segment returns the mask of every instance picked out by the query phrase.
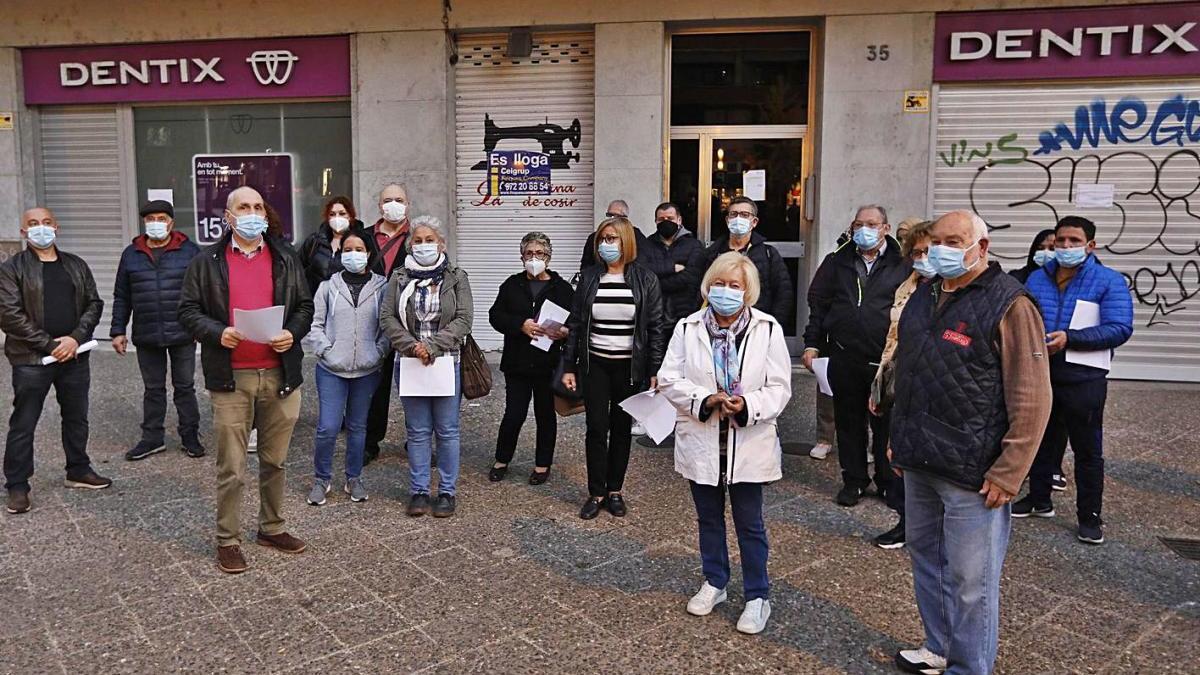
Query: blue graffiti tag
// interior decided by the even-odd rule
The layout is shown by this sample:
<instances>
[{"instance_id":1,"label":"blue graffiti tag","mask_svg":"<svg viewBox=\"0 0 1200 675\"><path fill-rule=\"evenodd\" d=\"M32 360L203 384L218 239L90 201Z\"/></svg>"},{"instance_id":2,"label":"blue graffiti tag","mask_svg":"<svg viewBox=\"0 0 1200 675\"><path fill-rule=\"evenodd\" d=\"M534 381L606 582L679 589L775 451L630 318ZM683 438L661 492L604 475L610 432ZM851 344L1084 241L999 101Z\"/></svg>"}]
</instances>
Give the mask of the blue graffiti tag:
<instances>
[{"instance_id":1,"label":"blue graffiti tag","mask_svg":"<svg viewBox=\"0 0 1200 675\"><path fill-rule=\"evenodd\" d=\"M1186 99L1181 94L1160 103L1152 118L1145 102L1135 97L1124 97L1109 110L1106 100L1100 99L1076 108L1073 130L1061 121L1051 130L1041 132L1038 137L1040 145L1033 155L1045 155L1062 150L1065 144L1076 151L1085 145L1096 148L1102 140L1110 144L1127 143L1133 144L1148 140L1150 144L1157 146L1175 144L1181 147L1187 142L1193 143L1200 142L1200 100Z\"/></svg>"}]
</instances>

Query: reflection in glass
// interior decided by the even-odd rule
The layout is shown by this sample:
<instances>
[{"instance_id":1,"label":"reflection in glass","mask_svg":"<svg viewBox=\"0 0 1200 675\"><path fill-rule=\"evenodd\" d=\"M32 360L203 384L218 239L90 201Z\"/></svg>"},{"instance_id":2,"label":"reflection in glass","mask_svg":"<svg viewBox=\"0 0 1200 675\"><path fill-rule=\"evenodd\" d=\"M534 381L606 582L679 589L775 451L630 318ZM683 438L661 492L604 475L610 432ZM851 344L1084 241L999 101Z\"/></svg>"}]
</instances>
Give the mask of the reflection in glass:
<instances>
[{"instance_id":1,"label":"reflection in glass","mask_svg":"<svg viewBox=\"0 0 1200 675\"><path fill-rule=\"evenodd\" d=\"M743 195L743 175L747 170L766 170L766 199L757 201L760 220L755 231L772 241L800 241L800 226L802 201L801 186L802 139L722 139L713 143L714 148L711 201L712 226L710 235L714 240L728 235L724 214L733 198ZM672 160L672 177L675 173L675 162Z\"/></svg>"},{"instance_id":2,"label":"reflection in glass","mask_svg":"<svg viewBox=\"0 0 1200 675\"><path fill-rule=\"evenodd\" d=\"M789 32L759 32L707 35L674 35L671 39L671 125L808 124L808 108L811 34L806 31Z\"/></svg>"}]
</instances>

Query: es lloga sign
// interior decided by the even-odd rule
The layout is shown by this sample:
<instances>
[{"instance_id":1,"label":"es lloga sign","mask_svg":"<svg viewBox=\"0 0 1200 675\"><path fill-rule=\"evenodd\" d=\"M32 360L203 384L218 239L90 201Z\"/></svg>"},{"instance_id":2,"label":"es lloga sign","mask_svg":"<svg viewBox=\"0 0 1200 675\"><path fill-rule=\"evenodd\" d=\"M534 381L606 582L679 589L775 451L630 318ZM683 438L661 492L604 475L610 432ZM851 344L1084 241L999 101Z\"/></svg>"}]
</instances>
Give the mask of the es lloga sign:
<instances>
[{"instance_id":1,"label":"es lloga sign","mask_svg":"<svg viewBox=\"0 0 1200 675\"><path fill-rule=\"evenodd\" d=\"M966 81L1171 76L1190 76L1200 71L1200 2L1140 6L1092 7L1061 10L999 11L939 14L936 21L934 80L943 82Z\"/></svg>"}]
</instances>

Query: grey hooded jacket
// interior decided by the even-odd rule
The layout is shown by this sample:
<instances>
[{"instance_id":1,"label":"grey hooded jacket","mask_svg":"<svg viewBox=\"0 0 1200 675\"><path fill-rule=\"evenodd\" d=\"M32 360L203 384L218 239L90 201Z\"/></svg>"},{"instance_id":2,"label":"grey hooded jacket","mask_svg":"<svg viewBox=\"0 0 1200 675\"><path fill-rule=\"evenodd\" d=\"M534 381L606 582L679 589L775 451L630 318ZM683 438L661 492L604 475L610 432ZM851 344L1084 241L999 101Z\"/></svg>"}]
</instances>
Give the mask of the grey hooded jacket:
<instances>
[{"instance_id":1,"label":"grey hooded jacket","mask_svg":"<svg viewBox=\"0 0 1200 675\"><path fill-rule=\"evenodd\" d=\"M386 282L381 275L374 273L360 292L357 307L353 302L351 290L339 272L320 284L314 296L315 307L310 339L320 363L325 369L343 378L357 378L371 374L381 367L391 347L380 326L379 315Z\"/></svg>"}]
</instances>

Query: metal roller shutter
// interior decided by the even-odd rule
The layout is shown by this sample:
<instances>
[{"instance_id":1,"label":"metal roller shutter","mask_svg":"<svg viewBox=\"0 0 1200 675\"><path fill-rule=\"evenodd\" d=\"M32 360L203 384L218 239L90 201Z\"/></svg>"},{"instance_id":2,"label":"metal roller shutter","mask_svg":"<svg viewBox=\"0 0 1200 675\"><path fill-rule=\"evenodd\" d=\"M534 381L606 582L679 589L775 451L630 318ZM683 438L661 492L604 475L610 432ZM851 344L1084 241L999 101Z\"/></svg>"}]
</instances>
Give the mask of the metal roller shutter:
<instances>
[{"instance_id":1,"label":"metal roller shutter","mask_svg":"<svg viewBox=\"0 0 1200 675\"><path fill-rule=\"evenodd\" d=\"M82 256L90 267L105 305L103 317L94 334L104 339L109 336L113 286L121 254L126 244L125 209L121 159L122 154L120 126L117 111L113 109L43 108L40 112L41 193L46 207L53 211L60 225L59 243L64 250Z\"/></svg>"},{"instance_id":2,"label":"metal roller shutter","mask_svg":"<svg viewBox=\"0 0 1200 675\"><path fill-rule=\"evenodd\" d=\"M469 272L476 305L474 336L484 348L500 347L502 339L489 325L487 313L503 280L520 269L519 242L528 231L542 231L550 236L555 251L551 267L568 280L578 269L579 254L593 226L593 197L594 39L591 33L535 33L531 57L519 59L504 58L506 35L465 35L457 41L459 60L455 68L456 172L456 231L457 263ZM505 196L498 205L485 198L487 150L528 150L563 156L552 170L552 183L556 192L548 197L536 197L537 205L528 204L525 197Z\"/></svg>"},{"instance_id":3,"label":"metal roller shutter","mask_svg":"<svg viewBox=\"0 0 1200 675\"><path fill-rule=\"evenodd\" d=\"M938 93L933 205L935 213L970 207L987 221L992 232L992 249L1006 270L1022 266L1034 234L1067 214L1083 215L1097 223L1097 257L1124 275L1135 299L1134 338L1117 352L1111 375L1116 378L1200 381L1200 153L1200 81L1174 83L1116 82L1077 84L942 87ZM1083 185L1112 186L1112 207L1081 208L1075 204Z\"/></svg>"}]
</instances>

